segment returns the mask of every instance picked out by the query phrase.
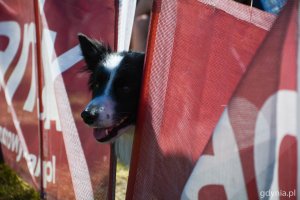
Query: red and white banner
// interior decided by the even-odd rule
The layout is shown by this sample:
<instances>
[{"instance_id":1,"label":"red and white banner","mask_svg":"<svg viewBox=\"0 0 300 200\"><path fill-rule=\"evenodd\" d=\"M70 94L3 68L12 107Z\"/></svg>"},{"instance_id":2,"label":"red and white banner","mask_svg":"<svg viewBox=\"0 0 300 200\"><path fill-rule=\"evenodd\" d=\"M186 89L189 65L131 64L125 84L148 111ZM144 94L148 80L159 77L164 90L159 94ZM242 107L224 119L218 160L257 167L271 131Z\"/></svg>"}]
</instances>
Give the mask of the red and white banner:
<instances>
[{"instance_id":1,"label":"red and white banner","mask_svg":"<svg viewBox=\"0 0 300 200\"><path fill-rule=\"evenodd\" d=\"M297 125L299 129L299 100L297 96L297 84L299 72L297 68L298 20L298 2L292 0L282 13L278 17L232 1L221 1L191 0L181 1L166 0L155 2L147 57L144 88L141 104L140 120L134 145L132 167L130 173L127 199L277 199L296 198L298 173Z\"/></svg>"},{"instance_id":2,"label":"red and white banner","mask_svg":"<svg viewBox=\"0 0 300 200\"><path fill-rule=\"evenodd\" d=\"M279 199L296 198L299 185L297 137L299 133L299 58L298 44L299 14L298 2L291 0L279 17L242 5L230 0L215 1L201 0L158 0L154 2L146 65L144 86L126 199ZM33 1L11 0L0 0L0 140L6 163L12 167L36 188L45 190L48 199L106 199L108 195L110 152L109 146L97 144L91 135L92 131L83 124L79 114L90 98L87 85L87 74L80 73L83 64L77 40L77 33L82 32L94 38L99 38L114 46L115 12L115 1L66 1L40 0L36 8ZM36 47L39 42L41 49L40 53ZM41 145L43 155L39 153Z\"/></svg>"},{"instance_id":3,"label":"red and white banner","mask_svg":"<svg viewBox=\"0 0 300 200\"><path fill-rule=\"evenodd\" d=\"M296 110L300 104L297 98L297 73L298 69L297 65L298 31L298 2L290 1L280 15L257 52L252 62L240 83L228 106L223 113L214 131L212 139L196 164L182 194L182 199L209 199L213 198L228 199L276 199L297 199L298 161L297 123L299 123L299 117Z\"/></svg>"},{"instance_id":4,"label":"red and white banner","mask_svg":"<svg viewBox=\"0 0 300 200\"><path fill-rule=\"evenodd\" d=\"M86 1L82 0L66 1L43 0L34 5L34 1L11 0L0 0L0 7L0 107L0 140L6 163L12 167L25 179L39 189L44 189L48 199L106 199L108 191L110 156L110 146L97 144L92 135L92 130L83 123L80 117L80 113L91 97L87 85L88 75L81 72L84 65L77 39L77 34L81 32L91 37L103 40L114 47L115 14L115 3L111 1ZM37 42L41 47L41 52L37 52ZM40 22L41 30L38 30L36 22ZM39 128L39 120L42 120L42 129ZM39 154L42 141L42 156ZM39 182L42 173L43 183ZM36 60L41 60L41 66Z\"/></svg>"}]
</instances>

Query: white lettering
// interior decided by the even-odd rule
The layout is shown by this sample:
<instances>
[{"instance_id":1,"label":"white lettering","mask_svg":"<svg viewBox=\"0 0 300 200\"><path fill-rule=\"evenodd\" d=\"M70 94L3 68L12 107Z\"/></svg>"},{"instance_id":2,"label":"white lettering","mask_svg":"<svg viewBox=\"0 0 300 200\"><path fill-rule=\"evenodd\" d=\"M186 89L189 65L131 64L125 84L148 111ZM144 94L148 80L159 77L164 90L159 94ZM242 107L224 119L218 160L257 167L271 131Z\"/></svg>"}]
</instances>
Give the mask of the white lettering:
<instances>
[{"instance_id":1,"label":"white lettering","mask_svg":"<svg viewBox=\"0 0 300 200\"><path fill-rule=\"evenodd\" d=\"M40 164L41 166L40 161L40 159L38 159L38 162L35 169L34 176L38 177L40 174L41 169Z\"/></svg>"},{"instance_id":2,"label":"white lettering","mask_svg":"<svg viewBox=\"0 0 300 200\"><path fill-rule=\"evenodd\" d=\"M16 161L19 162L23 158L27 161L29 169L30 174L31 174L36 177L39 177L41 173L40 172L40 164L41 162L39 157L35 155L28 152L23 151L22 147L17 134L13 133L4 127L0 127L0 142L2 146L6 148L12 152L16 153ZM48 161L44 160L43 163L43 175L44 179L43 184L46 189L48 183L50 183L55 184L56 168L56 157L52 155L52 160Z\"/></svg>"},{"instance_id":3,"label":"white lettering","mask_svg":"<svg viewBox=\"0 0 300 200\"><path fill-rule=\"evenodd\" d=\"M19 143L19 140L17 135L13 134L11 134L11 150L14 152L18 152L19 146L18 147Z\"/></svg>"},{"instance_id":4,"label":"white lettering","mask_svg":"<svg viewBox=\"0 0 300 200\"><path fill-rule=\"evenodd\" d=\"M33 154L26 154L26 155L25 159L27 160L29 168L30 173L33 174L35 166L36 166L37 161L37 157Z\"/></svg>"},{"instance_id":5,"label":"white lettering","mask_svg":"<svg viewBox=\"0 0 300 200\"><path fill-rule=\"evenodd\" d=\"M266 191L279 191L278 183L279 179L278 180L279 170L278 172L279 164L279 153L280 145L283 139L287 135L291 135L296 137L296 132L297 122L296 124L297 115L296 111L297 105L297 95L295 91L290 91L284 90L278 92L267 99L260 111L258 115L255 130L255 142L254 149L255 169L257 181L258 188L259 192ZM272 198L277 199L280 197L276 195Z\"/></svg>"},{"instance_id":6,"label":"white lettering","mask_svg":"<svg viewBox=\"0 0 300 200\"><path fill-rule=\"evenodd\" d=\"M213 134L213 139L214 155L202 155L196 164L190 177L184 188L184 190L181 196L181 200L198 199L198 193L203 186L212 185L223 185L228 199L244 199L247 197L247 193L238 149L235 139L233 130L230 123L227 110L225 110Z\"/></svg>"},{"instance_id":7,"label":"white lettering","mask_svg":"<svg viewBox=\"0 0 300 200\"><path fill-rule=\"evenodd\" d=\"M5 22L0 22L0 35L8 37L9 41L8 45L5 51L0 51L0 82L3 82L3 78L9 66L14 58L19 47L20 41L20 27L17 22L13 21L9 21Z\"/></svg>"},{"instance_id":8,"label":"white lettering","mask_svg":"<svg viewBox=\"0 0 300 200\"><path fill-rule=\"evenodd\" d=\"M54 44L56 36L56 32L44 28L42 36L42 60L45 84L42 93L43 108L44 112L40 115L45 124L44 129L50 129L50 122L55 121L57 131L61 131L61 125L58 113L55 90L54 89L54 82L58 75L65 71L82 59L79 45L72 48L57 57L54 48ZM5 93L7 94L7 103L11 105L13 97L21 82L24 76L28 59L30 45L31 43L32 57L32 73L30 90L24 103L23 110L30 112L34 111L34 107L37 97L37 90L36 57L35 46L33 45L36 41L35 34L35 23L24 24L23 46L19 60L7 82L5 89ZM10 21L8 22L0 22L0 35L8 36L9 42L8 46L4 51L0 51L0 82L4 81L3 78L8 68L15 56L20 44L20 40L21 36L20 32L20 28L17 22Z\"/></svg>"},{"instance_id":9,"label":"white lettering","mask_svg":"<svg viewBox=\"0 0 300 200\"><path fill-rule=\"evenodd\" d=\"M19 146L19 149L18 149L18 154L17 154L16 161L19 162L21 159L22 158L22 154L23 154L23 149L20 142L20 141L18 146ZM19 140L18 140L19 141Z\"/></svg>"},{"instance_id":10,"label":"white lettering","mask_svg":"<svg viewBox=\"0 0 300 200\"><path fill-rule=\"evenodd\" d=\"M43 176L44 174L43 178L44 177L43 181L43 185L46 189L47 185L47 182L54 182L53 179L53 172L55 171L51 161L43 161Z\"/></svg>"},{"instance_id":11,"label":"white lettering","mask_svg":"<svg viewBox=\"0 0 300 200\"><path fill-rule=\"evenodd\" d=\"M43 50L42 55L43 59L44 75L45 85L42 92L42 97L44 109L44 113L42 114L42 118L45 122L44 129L50 129L50 121L56 121L56 130L61 132L61 125L58 112L58 108L56 100L56 95L54 87L54 83L57 76L81 60L82 58L80 51L79 45L78 45L67 51L58 57L57 58L54 49L54 42L56 37L56 33L50 30L44 29L43 31L42 48ZM53 60L53 56L55 59Z\"/></svg>"},{"instance_id":12,"label":"white lettering","mask_svg":"<svg viewBox=\"0 0 300 200\"><path fill-rule=\"evenodd\" d=\"M44 121L44 128L46 129L50 129L50 122L55 120L56 124L56 129L61 132L61 126L59 118L57 105L53 79L53 65L52 60L54 52L54 42L56 37L56 33L52 31L45 29L43 30L42 39L42 50L43 48L42 54L43 60L44 76L45 84L42 93L42 98L44 110L42 114L42 118Z\"/></svg>"},{"instance_id":13,"label":"white lettering","mask_svg":"<svg viewBox=\"0 0 300 200\"><path fill-rule=\"evenodd\" d=\"M23 45L22 49L21 56L7 83L5 90L8 97L7 101L10 101L7 103L11 104L12 99L16 91L19 86L22 79L24 75L28 58L29 50L28 52L29 46L29 45L34 43L35 41L35 27L34 23L30 23L29 25L25 23L24 30Z\"/></svg>"},{"instance_id":14,"label":"white lettering","mask_svg":"<svg viewBox=\"0 0 300 200\"><path fill-rule=\"evenodd\" d=\"M251 140L251 134L244 134L240 148L254 146L254 157L255 177L257 182L258 196L262 199L280 199L280 196L293 196L293 190L288 191L280 190L279 185L279 167L281 163L279 162L280 154L280 149L283 139L288 135L296 139L297 119L297 94L295 91L281 90L267 99L260 110L253 104L245 99L241 98L234 98L235 103L250 110L257 113L257 120L252 122L255 123L254 138L254 144ZM239 148L236 143L234 133L228 115L227 110L225 110L213 134L213 147L214 155L202 155L199 159L186 185L182 194L181 199L198 199L199 192L204 186L211 185L220 185L224 187L227 199L247 199L247 193L245 188L245 184L243 176L243 170L239 156Z\"/></svg>"}]
</instances>

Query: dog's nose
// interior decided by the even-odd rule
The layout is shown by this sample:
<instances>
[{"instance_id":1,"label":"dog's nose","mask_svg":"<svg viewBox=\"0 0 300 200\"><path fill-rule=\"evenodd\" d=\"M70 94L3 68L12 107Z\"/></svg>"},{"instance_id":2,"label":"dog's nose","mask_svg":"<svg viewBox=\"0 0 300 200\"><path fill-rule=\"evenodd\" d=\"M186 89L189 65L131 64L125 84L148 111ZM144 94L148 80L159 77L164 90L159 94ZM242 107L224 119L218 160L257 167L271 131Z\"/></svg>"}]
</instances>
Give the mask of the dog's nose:
<instances>
[{"instance_id":1,"label":"dog's nose","mask_svg":"<svg viewBox=\"0 0 300 200\"><path fill-rule=\"evenodd\" d=\"M94 123L95 119L97 119L98 115L98 113L92 112L94 113L84 110L81 114L81 116L83 119L85 123L89 124L89 125Z\"/></svg>"}]
</instances>

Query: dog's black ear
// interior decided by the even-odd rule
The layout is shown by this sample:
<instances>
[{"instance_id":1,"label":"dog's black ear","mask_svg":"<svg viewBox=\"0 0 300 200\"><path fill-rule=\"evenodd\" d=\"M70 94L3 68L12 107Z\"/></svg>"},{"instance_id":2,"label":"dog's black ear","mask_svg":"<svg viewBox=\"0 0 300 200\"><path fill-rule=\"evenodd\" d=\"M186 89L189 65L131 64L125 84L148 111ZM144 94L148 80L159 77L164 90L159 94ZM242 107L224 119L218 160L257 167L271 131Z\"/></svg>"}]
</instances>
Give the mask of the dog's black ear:
<instances>
[{"instance_id":1,"label":"dog's black ear","mask_svg":"<svg viewBox=\"0 0 300 200\"><path fill-rule=\"evenodd\" d=\"M100 42L89 38L86 35L79 33L78 36L79 41L83 56L88 66L88 69L93 71L94 69L101 60L103 60L106 54L111 53L111 50L109 46L107 46Z\"/></svg>"}]
</instances>

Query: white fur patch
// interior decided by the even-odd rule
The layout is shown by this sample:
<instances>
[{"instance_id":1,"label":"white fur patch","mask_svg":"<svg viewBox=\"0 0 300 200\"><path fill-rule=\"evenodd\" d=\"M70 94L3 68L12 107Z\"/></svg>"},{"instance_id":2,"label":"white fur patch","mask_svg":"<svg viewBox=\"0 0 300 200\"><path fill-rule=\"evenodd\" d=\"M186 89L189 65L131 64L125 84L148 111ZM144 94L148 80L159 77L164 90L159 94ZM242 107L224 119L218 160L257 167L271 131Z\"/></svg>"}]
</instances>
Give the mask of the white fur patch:
<instances>
[{"instance_id":1,"label":"white fur patch","mask_svg":"<svg viewBox=\"0 0 300 200\"><path fill-rule=\"evenodd\" d=\"M115 69L121 62L123 58L124 57L118 54L111 54L109 55L108 55L104 63L104 67L111 70Z\"/></svg>"},{"instance_id":2,"label":"white fur patch","mask_svg":"<svg viewBox=\"0 0 300 200\"><path fill-rule=\"evenodd\" d=\"M108 81L107 85L104 92L105 95L109 95L109 91L110 92L112 87L113 81L114 80L117 69L117 68L120 64L124 56L123 56L116 54L111 54L109 55L108 55L105 62L104 63L104 67L110 70L110 77Z\"/></svg>"}]
</instances>

